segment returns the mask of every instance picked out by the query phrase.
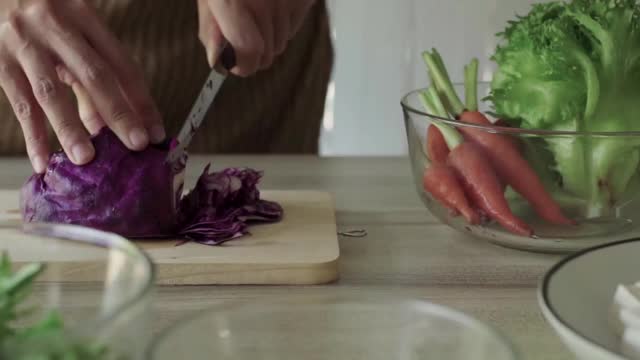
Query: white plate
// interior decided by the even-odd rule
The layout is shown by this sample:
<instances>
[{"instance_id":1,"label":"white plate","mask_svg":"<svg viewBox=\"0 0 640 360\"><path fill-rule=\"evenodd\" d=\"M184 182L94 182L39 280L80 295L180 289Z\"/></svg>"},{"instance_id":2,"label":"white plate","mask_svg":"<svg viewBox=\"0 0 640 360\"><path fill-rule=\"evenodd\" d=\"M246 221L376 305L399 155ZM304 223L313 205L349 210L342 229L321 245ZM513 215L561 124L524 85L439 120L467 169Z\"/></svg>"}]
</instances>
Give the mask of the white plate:
<instances>
[{"instance_id":1,"label":"white plate","mask_svg":"<svg viewBox=\"0 0 640 360\"><path fill-rule=\"evenodd\" d=\"M579 359L610 360L621 360L626 358L621 355L619 340L616 336L608 320L609 311L616 287L620 284L632 284L640 281L640 239L636 239L602 245L579 252L565 259L556 265L545 275L538 292L540 306L545 317L567 346Z\"/></svg>"}]
</instances>

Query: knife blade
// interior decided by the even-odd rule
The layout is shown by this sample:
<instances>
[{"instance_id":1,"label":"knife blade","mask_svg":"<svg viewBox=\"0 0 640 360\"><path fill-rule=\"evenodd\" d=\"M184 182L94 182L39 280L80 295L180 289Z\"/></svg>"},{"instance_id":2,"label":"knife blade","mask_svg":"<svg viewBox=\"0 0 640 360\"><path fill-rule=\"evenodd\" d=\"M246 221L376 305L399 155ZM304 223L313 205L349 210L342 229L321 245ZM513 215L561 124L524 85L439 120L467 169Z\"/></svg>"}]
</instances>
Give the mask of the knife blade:
<instances>
[{"instance_id":1,"label":"knife blade","mask_svg":"<svg viewBox=\"0 0 640 360\"><path fill-rule=\"evenodd\" d=\"M230 45L225 44L218 63L214 66L205 83L176 139L176 146L168 153L167 160L170 163L175 163L183 154L190 143L195 133L199 128L204 120L210 107L227 77L228 71L234 67L236 63L235 58L235 53Z\"/></svg>"}]
</instances>

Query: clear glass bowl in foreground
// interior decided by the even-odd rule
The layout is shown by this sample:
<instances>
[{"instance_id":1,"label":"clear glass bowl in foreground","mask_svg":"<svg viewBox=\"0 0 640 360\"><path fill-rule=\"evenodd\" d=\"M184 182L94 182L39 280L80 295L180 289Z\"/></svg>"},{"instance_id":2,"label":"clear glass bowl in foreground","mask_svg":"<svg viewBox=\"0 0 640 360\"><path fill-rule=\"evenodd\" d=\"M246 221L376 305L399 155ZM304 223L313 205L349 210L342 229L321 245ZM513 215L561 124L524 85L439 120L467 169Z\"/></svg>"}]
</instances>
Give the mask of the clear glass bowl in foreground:
<instances>
[{"instance_id":1,"label":"clear glass bowl in foreground","mask_svg":"<svg viewBox=\"0 0 640 360\"><path fill-rule=\"evenodd\" d=\"M629 144L640 144L640 133L590 133L525 130L509 127L470 125L453 120L443 119L424 112L419 96L420 89L405 95L401 103L403 110L413 175L418 194L431 213L444 223L457 230L501 245L524 250L547 252L572 252L608 242L640 236L640 172L637 167L625 169L624 164L615 171L622 176L612 176L608 179L619 184L603 183L592 179L587 170L577 170L569 180L563 179L556 170L556 161L549 149L551 144L556 147L556 154L569 154L557 149L574 149L582 144L590 144L582 154L587 158L595 157L607 158L596 152ZM547 190L561 207L565 214L579 222L577 226L552 225L539 218L527 201L508 188L505 195L513 212L531 226L535 232L535 237L513 235L494 223L474 226L468 225L462 217L454 217L423 188L423 176L426 168L431 162L427 154L426 145L427 132L430 125L438 122L460 129L464 127L492 133L497 133L509 137L519 145L521 152L543 181ZM481 98L488 94L489 84L483 82L478 89ZM464 97L463 85L457 85L456 90L460 96ZM629 163L634 164L633 158L640 154L629 152ZM489 110L486 103L480 103L480 110L484 112ZM574 192L567 188L584 190L582 194ZM606 161L613 162L620 160L618 156ZM601 188L592 191L591 185ZM563 180L574 182L562 184ZM583 182L587 187L581 189ZM568 164L572 161L565 159Z\"/></svg>"},{"instance_id":2,"label":"clear glass bowl in foreground","mask_svg":"<svg viewBox=\"0 0 640 360\"><path fill-rule=\"evenodd\" d=\"M0 230L0 252L6 252L10 257L16 269L31 263L43 263L46 269L36 278L31 291L21 309L33 309L26 319L20 319L19 327L33 325L40 322L51 310L60 313L64 326L63 340L106 349L105 355L99 360L133 360L142 358L151 335L150 320L150 304L154 282L154 267L149 258L137 247L125 239L116 235L76 226L39 224L25 224L23 230L15 224L4 223ZM42 352L36 351L39 346L48 351L61 341L39 337L36 342L31 342L26 354L23 346L8 348L3 355L15 360L40 358ZM25 356L32 350L31 357Z\"/></svg>"},{"instance_id":3,"label":"clear glass bowl in foreground","mask_svg":"<svg viewBox=\"0 0 640 360\"><path fill-rule=\"evenodd\" d=\"M157 360L187 358L191 360L218 359L251 360L265 359L282 360L292 359L343 360L424 360L428 359L467 360L511 360L517 357L509 342L490 327L463 314L445 307L418 300L407 300L374 294L360 296L293 295L283 298L228 300L206 311L177 324L155 339L149 351L149 359Z\"/></svg>"}]
</instances>

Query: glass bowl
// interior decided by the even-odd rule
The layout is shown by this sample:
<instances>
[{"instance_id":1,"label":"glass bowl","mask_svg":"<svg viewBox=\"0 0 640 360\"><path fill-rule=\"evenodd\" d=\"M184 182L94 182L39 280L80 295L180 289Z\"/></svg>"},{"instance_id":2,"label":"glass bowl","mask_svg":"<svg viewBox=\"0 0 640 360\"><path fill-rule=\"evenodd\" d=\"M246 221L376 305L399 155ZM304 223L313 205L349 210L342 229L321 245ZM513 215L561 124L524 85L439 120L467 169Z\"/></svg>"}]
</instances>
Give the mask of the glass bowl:
<instances>
[{"instance_id":1,"label":"glass bowl","mask_svg":"<svg viewBox=\"0 0 640 360\"><path fill-rule=\"evenodd\" d=\"M19 331L41 324L55 312L63 324L53 333L38 331L39 337L31 338L29 342L16 344L16 340L4 341L0 338L0 358L10 358L15 360L60 358L114 360L133 360L142 358L151 334L150 304L155 277L154 266L148 257L132 243L117 235L81 227L66 225L32 224L18 225L5 222L0 227L0 251L10 257L12 266L16 272L35 263L44 264L44 270L35 279L28 294L20 305L20 311L30 310L19 317L13 326ZM101 356L57 357L49 355L64 344L94 349Z\"/></svg>"},{"instance_id":2,"label":"glass bowl","mask_svg":"<svg viewBox=\"0 0 640 360\"><path fill-rule=\"evenodd\" d=\"M563 156L568 153L561 149L573 149L586 143L576 163L583 159L585 164L596 163L588 160L594 158L607 159L600 151L640 142L640 133L594 133L562 131L530 130L493 125L473 125L449 119L444 119L424 112L419 95L421 89L408 94L401 100L409 149L412 172L418 195L433 215L445 224L464 233L504 246L529 251L563 253L576 251L606 243L640 236L640 172L637 165L640 161L640 153L631 147L628 154L616 150L618 154L624 153L628 162L614 163L620 160L620 156L598 163L606 167L615 166L618 176L609 176L610 183L601 181L590 173L587 165L564 178L558 171L555 156ZM507 231L493 221L471 226L460 216L453 214L424 189L423 180L426 169L433 164L426 149L427 131L437 124L442 124L460 130L464 128L487 133L499 134L508 138L517 145L521 154L543 183L545 190L560 207L565 215L576 221L578 225L553 225L541 219L530 204L510 187L506 188L504 195L512 212L534 230L534 236L520 236ZM479 94L481 98L489 93L489 83L480 83ZM464 86L458 83L455 87L460 96L464 96ZM487 114L488 104L482 102L479 109ZM555 154L550 151L550 146L554 146ZM565 163L572 163L564 159ZM624 167L628 163L632 165Z\"/></svg>"},{"instance_id":3,"label":"glass bowl","mask_svg":"<svg viewBox=\"0 0 640 360\"><path fill-rule=\"evenodd\" d=\"M168 329L155 339L149 350L148 359L157 360L187 358L191 360L218 359L251 360L263 359L284 360L288 359L381 360L439 359L509 360L516 359L516 354L509 342L489 326L451 309L419 300L408 300L376 294L358 296L294 295L283 298L229 300L183 321Z\"/></svg>"}]
</instances>

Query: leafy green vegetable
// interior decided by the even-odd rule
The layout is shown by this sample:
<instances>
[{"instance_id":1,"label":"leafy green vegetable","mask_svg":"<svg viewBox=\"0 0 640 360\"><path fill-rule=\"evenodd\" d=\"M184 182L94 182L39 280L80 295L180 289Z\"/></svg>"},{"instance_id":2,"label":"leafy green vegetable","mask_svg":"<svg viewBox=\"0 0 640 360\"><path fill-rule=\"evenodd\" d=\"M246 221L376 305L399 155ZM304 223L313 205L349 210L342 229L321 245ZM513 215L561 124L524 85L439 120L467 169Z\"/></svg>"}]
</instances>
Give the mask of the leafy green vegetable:
<instances>
[{"instance_id":1,"label":"leafy green vegetable","mask_svg":"<svg viewBox=\"0 0 640 360\"><path fill-rule=\"evenodd\" d=\"M493 60L499 65L492 81L490 99L498 116L521 128L587 132L615 132L640 131L640 66L640 7L635 0L575 0L567 2L553 2L534 5L529 13L511 22L503 33L499 34L505 41L497 47ZM623 198L640 164L640 141L631 138L617 139L588 135L550 137L545 139L555 162L555 169L561 178L560 184L565 191L586 201L585 216L604 216Z\"/></svg>"},{"instance_id":2,"label":"leafy green vegetable","mask_svg":"<svg viewBox=\"0 0 640 360\"><path fill-rule=\"evenodd\" d=\"M70 337L65 330L63 322L59 313L51 311L39 322L31 326L17 327L15 323L25 319L21 316L27 314L18 309L22 302L28 297L32 283L44 270L43 264L31 264L24 266L16 272L12 272L11 263L8 255L4 252L0 260L0 359L27 360L95 360L106 359L106 348L100 345L80 342Z\"/></svg>"},{"instance_id":3,"label":"leafy green vegetable","mask_svg":"<svg viewBox=\"0 0 640 360\"><path fill-rule=\"evenodd\" d=\"M423 59L429 70L430 77L441 101L444 101L444 105L447 112L457 116L465 110L465 105L459 98L453 85L450 80L450 78L442 57L436 49L432 49L431 53L427 51L423 52Z\"/></svg>"},{"instance_id":4,"label":"leafy green vegetable","mask_svg":"<svg viewBox=\"0 0 640 360\"><path fill-rule=\"evenodd\" d=\"M478 97L477 93L479 60L474 58L469 65L465 66L464 72L465 76L465 97L466 103L465 103L467 111L478 111Z\"/></svg>"},{"instance_id":5,"label":"leafy green vegetable","mask_svg":"<svg viewBox=\"0 0 640 360\"><path fill-rule=\"evenodd\" d=\"M440 98L438 91L435 87L431 87L419 94L421 102L427 111L432 114L444 118L448 118L448 113ZM453 127L436 120L431 123L438 128L441 132L449 149L454 149L463 142L463 136Z\"/></svg>"}]
</instances>

